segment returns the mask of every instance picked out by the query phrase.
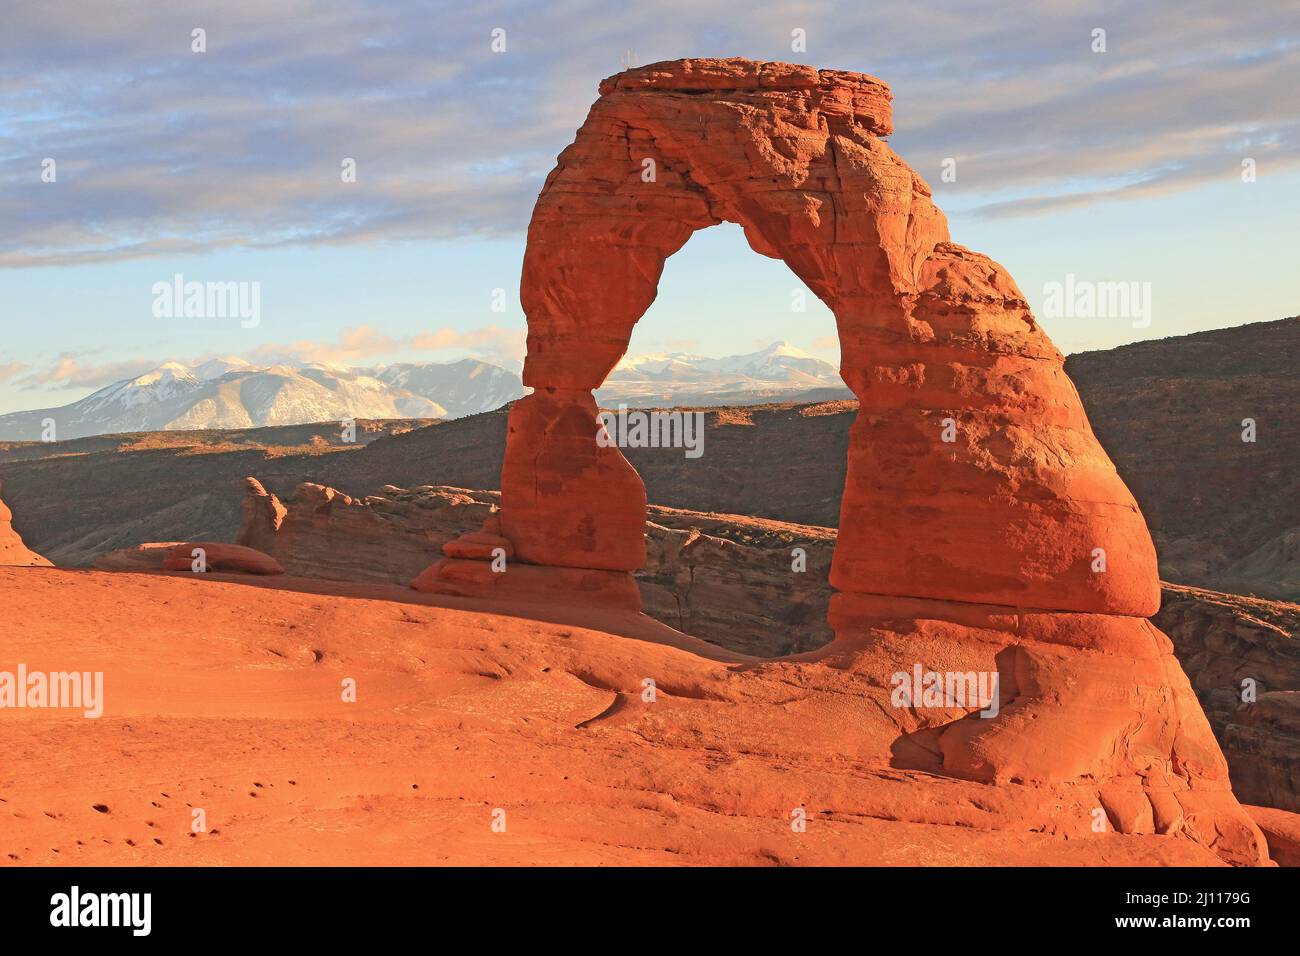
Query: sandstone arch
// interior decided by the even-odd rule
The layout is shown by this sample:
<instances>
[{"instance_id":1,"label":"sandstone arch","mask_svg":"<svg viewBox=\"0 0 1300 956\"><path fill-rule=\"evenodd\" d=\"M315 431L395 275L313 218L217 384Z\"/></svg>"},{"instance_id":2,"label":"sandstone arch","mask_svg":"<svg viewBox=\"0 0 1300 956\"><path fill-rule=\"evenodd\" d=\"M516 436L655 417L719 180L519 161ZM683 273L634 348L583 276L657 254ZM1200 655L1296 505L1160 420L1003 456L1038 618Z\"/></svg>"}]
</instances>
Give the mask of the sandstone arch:
<instances>
[{"instance_id":1,"label":"sandstone arch","mask_svg":"<svg viewBox=\"0 0 1300 956\"><path fill-rule=\"evenodd\" d=\"M544 471L558 445L571 439L590 445L590 395L624 353L634 325L652 302L665 260L698 229L726 220L740 224L755 251L783 260L835 312L842 346L842 374L863 405L854 434L833 583L841 591L989 602L1025 607L1147 615L1159 607L1154 549L1137 506L1093 436L1059 354L1036 324L1016 284L997 263L950 243L947 227L924 182L881 139L891 131L890 91L875 78L792 65L727 61L683 61L630 71L601 84L602 96L542 189L530 226L521 293L530 328L524 382L537 393L520 404L503 477L503 529L522 559L545 565L630 571L640 566L643 505L638 482L614 448L598 452L585 469L548 484ZM956 443L941 443L942 419L956 418ZM1094 548L1106 551L1107 573L1092 571ZM655 181L642 177L645 160L654 162ZM571 469L574 448L557 455ZM527 434L550 436L539 447Z\"/></svg>"},{"instance_id":2,"label":"sandstone arch","mask_svg":"<svg viewBox=\"0 0 1300 956\"><path fill-rule=\"evenodd\" d=\"M1092 788L1116 828L1139 832L1189 832L1235 862L1258 861L1262 839L1230 795L1225 763L1165 637L1143 619L1159 607L1155 551L1141 513L1093 434L1059 353L1036 323L1015 281L996 262L954 244L927 185L883 141L892 129L889 89L872 76L793 65L735 60L681 60L632 70L602 82L598 101L542 188L529 229L521 293L529 327L524 383L535 391L511 410L499 522L447 554L480 558L497 541L520 562L506 578L520 595L549 587L573 600L612 590L623 601L644 555L645 491L619 449L596 445L593 393L626 350L633 326L653 301L664 262L697 230L724 221L739 223L754 251L783 260L836 315L844 379L858 397L833 575L835 643L818 655L885 687L890 671L922 661L1001 674L1004 704L996 720L973 719L961 711L895 714L879 731L882 760L981 781ZM422 587L465 594L474 562L445 561L422 576ZM948 418L955 420L955 442L940 439Z\"/></svg>"}]
</instances>

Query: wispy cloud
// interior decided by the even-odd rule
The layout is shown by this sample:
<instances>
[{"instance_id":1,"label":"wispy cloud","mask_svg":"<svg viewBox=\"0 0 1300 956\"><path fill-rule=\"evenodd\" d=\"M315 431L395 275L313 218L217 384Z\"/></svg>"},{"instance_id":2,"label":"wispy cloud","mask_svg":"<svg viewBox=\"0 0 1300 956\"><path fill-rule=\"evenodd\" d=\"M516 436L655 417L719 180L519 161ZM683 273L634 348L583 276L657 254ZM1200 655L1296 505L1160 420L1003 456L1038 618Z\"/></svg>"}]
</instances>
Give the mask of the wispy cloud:
<instances>
[{"instance_id":1,"label":"wispy cloud","mask_svg":"<svg viewBox=\"0 0 1300 956\"><path fill-rule=\"evenodd\" d=\"M333 363L363 366L378 359L437 360L439 353L463 351L514 370L520 367L525 348L524 331L493 326L464 331L447 328L404 337L387 336L368 324L345 329L333 342L302 341L264 344L240 357L257 366ZM187 357L144 358L126 361L94 362L90 356L65 352L58 355L47 367L33 370L18 362L0 366L0 383L13 378L18 387L30 390L63 390L99 388L146 373L169 360L193 367L220 356L211 353Z\"/></svg>"},{"instance_id":2,"label":"wispy cloud","mask_svg":"<svg viewBox=\"0 0 1300 956\"><path fill-rule=\"evenodd\" d=\"M368 324L343 330L335 342L304 341L260 346L245 357L257 364L327 362L357 364L382 356L428 354L454 350L467 350L487 360L510 366L517 366L524 355L526 334L522 329L512 329L490 326L464 331L448 328L402 337L389 336Z\"/></svg>"},{"instance_id":3,"label":"wispy cloud","mask_svg":"<svg viewBox=\"0 0 1300 956\"><path fill-rule=\"evenodd\" d=\"M90 362L71 353L62 353L46 368L31 371L16 381L19 387L31 390L77 389L96 388L139 375L161 364L147 359L102 363Z\"/></svg>"},{"instance_id":4,"label":"wispy cloud","mask_svg":"<svg viewBox=\"0 0 1300 956\"><path fill-rule=\"evenodd\" d=\"M599 79L618 70L620 55L634 49L642 62L691 55L745 55L867 71L889 80L896 92L896 148L928 178L936 179L943 158L956 157L960 174L948 192L981 215L1021 215L1188 188L1235 171L1243 154L1260 158L1262 171L1296 166L1300 136L1300 7L1289 0L1226 5L1214 0L1090 4L949 2L878 4L669 0L612 7L607 1L426 3L229 0L221 4L47 0L7 7L0 48L0 267L89 263L231 248L513 235L524 227L540 184L587 111ZM207 53L191 53L191 29L207 30ZM807 53L789 51L793 28L807 30ZM490 32L505 28L507 52L491 53ZM340 163L357 160L357 183L341 182ZM40 181L44 158L56 160L57 183ZM1095 27L1107 30L1106 53L1089 48Z\"/></svg>"}]
</instances>

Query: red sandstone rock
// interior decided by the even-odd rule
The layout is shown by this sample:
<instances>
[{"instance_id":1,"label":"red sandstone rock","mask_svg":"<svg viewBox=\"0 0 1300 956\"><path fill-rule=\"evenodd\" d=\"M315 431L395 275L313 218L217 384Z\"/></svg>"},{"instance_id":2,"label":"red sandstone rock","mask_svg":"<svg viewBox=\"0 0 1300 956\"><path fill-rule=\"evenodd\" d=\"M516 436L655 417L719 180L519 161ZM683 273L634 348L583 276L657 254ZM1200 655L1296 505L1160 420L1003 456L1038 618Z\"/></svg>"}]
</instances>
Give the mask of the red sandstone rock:
<instances>
[{"instance_id":1,"label":"red sandstone rock","mask_svg":"<svg viewBox=\"0 0 1300 956\"><path fill-rule=\"evenodd\" d=\"M96 570L119 571L158 572L164 570L164 563L169 553L183 544L179 542L151 542L141 544L134 547L118 549L96 557L92 565Z\"/></svg>"},{"instance_id":2,"label":"red sandstone rock","mask_svg":"<svg viewBox=\"0 0 1300 956\"><path fill-rule=\"evenodd\" d=\"M238 543L269 554L273 553L275 538L288 512L278 497L267 492L263 485L255 477L249 477L245 479L246 493L241 503L241 528Z\"/></svg>"},{"instance_id":3,"label":"red sandstone rock","mask_svg":"<svg viewBox=\"0 0 1300 956\"><path fill-rule=\"evenodd\" d=\"M567 595L568 600L577 606L605 608L636 612L642 607L636 582L626 573L597 570L538 566L517 563L498 573L485 561L445 558L425 571L409 584L414 590L469 597L495 597L510 601L553 604L558 595Z\"/></svg>"},{"instance_id":4,"label":"red sandstone rock","mask_svg":"<svg viewBox=\"0 0 1300 956\"><path fill-rule=\"evenodd\" d=\"M1002 785L1010 783L1045 786L1093 780L1110 825L1121 832L1183 833L1237 864L1262 860L1262 839L1231 793L1226 762L1167 638L1146 620L1124 616L1069 613L1024 613L1015 608L840 593L832 599L830 620L839 638L816 657L869 674L884 675L897 670L900 662L918 661L934 671L997 672L1002 705L995 719L984 719L964 709L919 709L899 724L902 736L891 745L897 765Z\"/></svg>"},{"instance_id":5,"label":"red sandstone rock","mask_svg":"<svg viewBox=\"0 0 1300 956\"><path fill-rule=\"evenodd\" d=\"M833 638L825 616L833 592L827 581L836 534L833 529L734 515L717 515L651 505L645 532L648 562L635 574L645 614L679 630L738 653L768 658L817 649ZM1164 605L1155 622L1169 638L1228 762L1233 790L1239 799L1296 811L1300 740L1286 706L1300 688L1300 651L1294 639L1300 606L1165 584ZM291 502L288 515L267 549L294 575L407 584L435 559L437 546L454 549L455 540L502 546L496 510L496 493L430 486L409 491L389 486L381 492L323 516L305 509L323 496L315 491ZM1155 832L1152 805L1141 789L1108 786L1101 791L1107 815L1132 832ZM148 556L133 548L97 559L96 568L147 570ZM1257 704L1241 705L1242 678L1254 680L1261 695ZM798 547L806 557L806 571L791 574L791 549ZM153 570L161 568L162 550L175 545L147 545L153 552ZM465 596L464 581L448 582L446 592ZM473 594L500 597L501 589L478 587ZM420 585L443 591L432 573ZM551 578L557 587L572 587L561 577ZM1120 697L1133 692L1127 685L1114 690Z\"/></svg>"},{"instance_id":6,"label":"red sandstone rock","mask_svg":"<svg viewBox=\"0 0 1300 956\"><path fill-rule=\"evenodd\" d=\"M443 544L443 551L449 558L492 560L501 557L508 559L514 556L513 547L510 541L501 535L480 531L468 533Z\"/></svg>"},{"instance_id":7,"label":"red sandstone rock","mask_svg":"<svg viewBox=\"0 0 1300 956\"><path fill-rule=\"evenodd\" d=\"M1270 856L1280 867L1300 867L1300 814L1269 807L1245 806L1246 811L1265 835Z\"/></svg>"},{"instance_id":8,"label":"red sandstone rock","mask_svg":"<svg viewBox=\"0 0 1300 956\"><path fill-rule=\"evenodd\" d=\"M436 599L402 588L257 577L233 583L212 575L110 575L92 571L0 568L0 592L6 595L5 653L14 661L65 660L113 675L105 720L85 721L46 707L0 722L0 754L23 754L24 768L5 780L0 859L11 865L65 865L74 846L78 865L428 865L488 865L569 864L705 865L1212 866L1222 861L1185 832L1167 836L1095 828L1099 786L1090 780L1055 787L982 783L890 765L897 721L910 720L849 656L758 661L712 648L639 615L598 609ZM130 809L161 802L159 824L187 833L188 801L201 792L239 810L215 833L173 840ZM488 833L488 808L502 806L511 814L507 832ZM361 689L356 703L340 706L338 688L346 677ZM807 832L791 828L791 808L808 808ZM88 810L107 799L112 816ZM126 844L127 824L145 837Z\"/></svg>"},{"instance_id":9,"label":"red sandstone rock","mask_svg":"<svg viewBox=\"0 0 1300 956\"><path fill-rule=\"evenodd\" d=\"M835 534L834 530L736 515L717 515L653 506L644 532L648 558L636 575L645 613L681 631L743 653L769 657L817 648L832 639L825 615L831 592L827 580ZM293 576L364 582L407 584L436 561L439 547L446 556L491 561L495 547L503 548L509 567L517 566L509 540L500 534L498 493L437 486L406 490L387 485L379 494L339 504L348 496L306 485L287 504L268 507L263 487L250 479L238 541L270 554ZM103 570L142 569L137 548L97 558L95 566ZM797 545L807 554L807 573L791 574L790 548ZM435 573L423 577L422 586L438 591ZM463 594L463 582L450 582L446 593ZM318 510L323 497L331 502L327 512ZM162 567L159 552L153 569Z\"/></svg>"},{"instance_id":10,"label":"red sandstone rock","mask_svg":"<svg viewBox=\"0 0 1300 956\"><path fill-rule=\"evenodd\" d=\"M204 566L207 571L246 573L264 575L284 574L284 568L273 557L252 548L224 542L153 542L116 550L100 556L92 564L97 570L150 572L173 571L194 571L194 551L202 548Z\"/></svg>"},{"instance_id":11,"label":"red sandstone rock","mask_svg":"<svg viewBox=\"0 0 1300 956\"><path fill-rule=\"evenodd\" d=\"M163 570L180 571L194 571L196 558L194 552L199 549L203 552L202 559L207 572L236 572L263 575L284 574L284 569L275 559L257 550L244 546L218 542L200 542L181 543L167 551L162 564Z\"/></svg>"},{"instance_id":12,"label":"red sandstone rock","mask_svg":"<svg viewBox=\"0 0 1300 956\"><path fill-rule=\"evenodd\" d=\"M17 566L51 566L52 563L26 546L21 537L12 525L12 513L0 498L0 565Z\"/></svg>"},{"instance_id":13,"label":"red sandstone rock","mask_svg":"<svg viewBox=\"0 0 1300 956\"><path fill-rule=\"evenodd\" d=\"M424 486L409 490L387 486L378 493L358 500L320 484L302 483L284 504L253 479L248 480L237 542L271 555L293 576L405 584L436 560L442 546L480 524L485 534L500 534L494 516L499 493L448 487ZM508 556L513 558L513 548L502 538ZM490 548L482 557L491 559Z\"/></svg>"},{"instance_id":14,"label":"red sandstone rock","mask_svg":"<svg viewBox=\"0 0 1300 956\"><path fill-rule=\"evenodd\" d=\"M645 490L640 478L616 447L599 445L596 440L596 403L589 391L557 394L547 390L524 398L511 407L502 475L502 500L515 502L514 508L500 515L501 533L512 541L521 560L530 563L631 572L642 566L646 557L643 536L646 508Z\"/></svg>"}]
</instances>

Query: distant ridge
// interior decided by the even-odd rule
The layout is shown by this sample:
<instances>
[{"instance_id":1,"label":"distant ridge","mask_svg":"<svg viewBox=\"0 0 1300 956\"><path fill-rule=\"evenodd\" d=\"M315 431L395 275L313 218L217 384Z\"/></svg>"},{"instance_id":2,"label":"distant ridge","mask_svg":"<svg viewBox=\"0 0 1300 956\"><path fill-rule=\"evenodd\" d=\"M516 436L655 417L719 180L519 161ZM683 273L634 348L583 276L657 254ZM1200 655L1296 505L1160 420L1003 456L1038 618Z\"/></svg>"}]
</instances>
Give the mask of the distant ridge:
<instances>
[{"instance_id":1,"label":"distant ridge","mask_svg":"<svg viewBox=\"0 0 1300 956\"><path fill-rule=\"evenodd\" d=\"M119 433L284 426L352 419L458 418L495 409L526 394L518 374L476 358L447 363L401 363L365 368L333 363L258 366L234 356L209 360L193 366L173 361L110 385L70 405L0 414L0 441L38 441L47 437L47 422L53 422L56 441ZM851 397L833 365L807 354L783 341L756 352L716 358L680 353L624 358L596 396L605 405L741 405L780 401L814 401Z\"/></svg>"}]
</instances>

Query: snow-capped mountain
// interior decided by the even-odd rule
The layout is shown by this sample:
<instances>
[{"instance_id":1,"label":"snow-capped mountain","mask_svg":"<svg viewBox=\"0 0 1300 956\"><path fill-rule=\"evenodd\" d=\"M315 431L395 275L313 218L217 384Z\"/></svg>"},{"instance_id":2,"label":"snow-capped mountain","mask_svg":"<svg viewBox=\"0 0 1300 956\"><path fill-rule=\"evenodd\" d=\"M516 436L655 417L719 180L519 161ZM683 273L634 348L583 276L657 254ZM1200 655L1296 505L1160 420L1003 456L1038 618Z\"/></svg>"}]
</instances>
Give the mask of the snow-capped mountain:
<instances>
[{"instance_id":1,"label":"snow-capped mountain","mask_svg":"<svg viewBox=\"0 0 1300 956\"><path fill-rule=\"evenodd\" d=\"M248 370L252 368L252 364L238 357L225 357L208 361L193 367L192 372L195 378L201 381L208 381L217 379L231 371Z\"/></svg>"},{"instance_id":2,"label":"snow-capped mountain","mask_svg":"<svg viewBox=\"0 0 1300 956\"><path fill-rule=\"evenodd\" d=\"M361 369L327 363L258 367L240 359L226 357L192 367L171 361L141 375L108 386L70 405L0 415L0 440L41 440L47 420L54 422L54 436L59 440L123 432L235 428L298 424L360 418L445 418L487 411L523 394L518 376L478 361ZM437 397L440 390L448 395L445 406Z\"/></svg>"},{"instance_id":3,"label":"snow-capped mountain","mask_svg":"<svg viewBox=\"0 0 1300 956\"><path fill-rule=\"evenodd\" d=\"M626 357L619 363L596 394L601 405L693 405L752 404L775 401L818 400L851 396L834 366L784 342L777 342L757 352L718 358L682 353Z\"/></svg>"},{"instance_id":4,"label":"snow-capped mountain","mask_svg":"<svg viewBox=\"0 0 1300 956\"><path fill-rule=\"evenodd\" d=\"M391 386L435 401L445 409L447 417L455 418L497 408L524 395L519 375L494 365L472 359L465 359L457 362L445 364L419 364L401 363L374 370L374 377Z\"/></svg>"},{"instance_id":5,"label":"snow-capped mountain","mask_svg":"<svg viewBox=\"0 0 1300 956\"><path fill-rule=\"evenodd\" d=\"M302 424L358 418L452 418L489 411L525 394L518 374L474 358L448 363L401 363L362 369L333 363L257 366L237 357L224 357L193 365L169 361L144 374L112 384L70 405L0 415L0 441L39 440L52 420L57 440L126 432L234 428ZM850 396L834 366L780 341L758 352L719 358L679 353L624 358L595 395L606 408L624 404L634 406L752 404L775 401L811 401Z\"/></svg>"}]
</instances>

